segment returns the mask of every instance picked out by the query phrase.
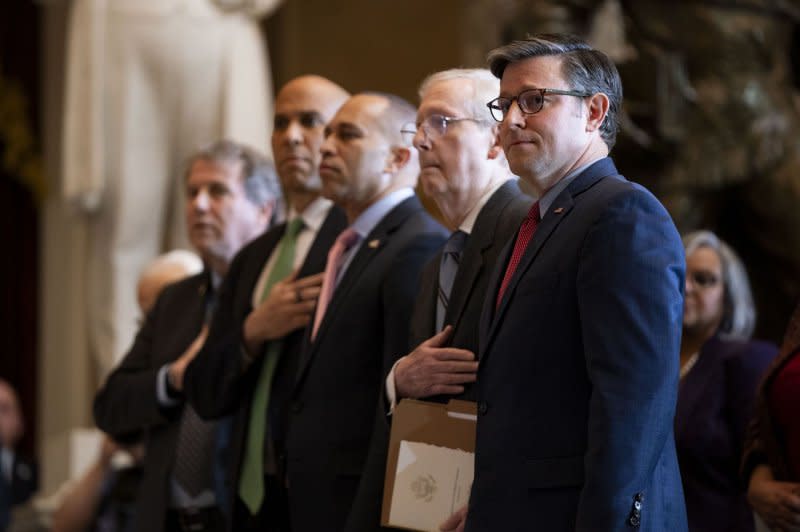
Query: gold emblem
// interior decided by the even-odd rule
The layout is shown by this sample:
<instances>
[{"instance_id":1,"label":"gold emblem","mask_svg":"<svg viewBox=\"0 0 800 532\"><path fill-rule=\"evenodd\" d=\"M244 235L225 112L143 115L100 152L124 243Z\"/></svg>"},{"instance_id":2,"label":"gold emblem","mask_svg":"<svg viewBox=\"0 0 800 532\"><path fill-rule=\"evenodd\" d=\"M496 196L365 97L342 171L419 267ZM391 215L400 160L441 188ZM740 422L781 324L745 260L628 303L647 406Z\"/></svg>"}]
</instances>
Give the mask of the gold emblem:
<instances>
[{"instance_id":1,"label":"gold emblem","mask_svg":"<svg viewBox=\"0 0 800 532\"><path fill-rule=\"evenodd\" d=\"M372 249L376 249L380 244L380 241L377 239L373 239L368 243L368 247Z\"/></svg>"}]
</instances>

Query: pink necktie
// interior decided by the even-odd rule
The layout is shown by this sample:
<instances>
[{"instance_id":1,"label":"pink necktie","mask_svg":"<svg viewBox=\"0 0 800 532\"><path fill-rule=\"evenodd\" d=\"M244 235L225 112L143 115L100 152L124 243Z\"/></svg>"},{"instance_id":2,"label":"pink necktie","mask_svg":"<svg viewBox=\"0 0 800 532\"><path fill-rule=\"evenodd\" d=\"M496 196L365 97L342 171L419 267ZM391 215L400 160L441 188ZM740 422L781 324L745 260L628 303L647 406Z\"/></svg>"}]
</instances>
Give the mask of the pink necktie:
<instances>
[{"instance_id":1,"label":"pink necktie","mask_svg":"<svg viewBox=\"0 0 800 532\"><path fill-rule=\"evenodd\" d=\"M338 273L341 267L342 257L358 240L359 236L352 228L348 228L341 233L330 250L328 256L315 316L311 339L314 340L324 315L333 293Z\"/></svg>"},{"instance_id":2,"label":"pink necktie","mask_svg":"<svg viewBox=\"0 0 800 532\"><path fill-rule=\"evenodd\" d=\"M537 200L531 207L519 230L513 251L508 263L507 268L497 295L496 304L496 309L499 308L506 290L524 253L526 248L534 233L538 225L540 216L539 203Z\"/></svg>"}]
</instances>

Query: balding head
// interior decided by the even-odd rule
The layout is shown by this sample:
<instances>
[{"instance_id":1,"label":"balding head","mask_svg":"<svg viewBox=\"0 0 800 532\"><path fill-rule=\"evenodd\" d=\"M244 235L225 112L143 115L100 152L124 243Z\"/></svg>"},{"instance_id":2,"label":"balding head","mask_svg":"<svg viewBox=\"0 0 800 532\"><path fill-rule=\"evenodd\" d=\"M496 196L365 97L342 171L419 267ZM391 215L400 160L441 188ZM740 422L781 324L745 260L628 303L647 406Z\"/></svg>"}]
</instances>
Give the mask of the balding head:
<instances>
[{"instance_id":1,"label":"balding head","mask_svg":"<svg viewBox=\"0 0 800 532\"><path fill-rule=\"evenodd\" d=\"M416 163L416 150L403 141L400 131L403 124L414 119L415 108L397 96L380 93L362 93L354 96L344 103L326 128L326 137L322 147L322 160L320 171L324 183L323 194L344 209L351 223L358 215L375 202L394 190L415 185L418 171Z\"/></svg>"},{"instance_id":2,"label":"balding head","mask_svg":"<svg viewBox=\"0 0 800 532\"><path fill-rule=\"evenodd\" d=\"M185 250L174 250L157 257L147 265L140 275L137 287L137 295L139 306L144 316L151 310L163 288L168 285L200 272L203 268L203 264L199 257L193 253Z\"/></svg>"},{"instance_id":3,"label":"balding head","mask_svg":"<svg viewBox=\"0 0 800 532\"><path fill-rule=\"evenodd\" d=\"M457 80L464 113L469 117L491 127L497 125L486 104L498 96L500 89L500 81L487 69L480 68L470 69L455 68L434 73L426 78L421 84L418 92L420 101L424 101L430 90L438 85ZM450 82L450 86L457 85Z\"/></svg>"},{"instance_id":4,"label":"balding head","mask_svg":"<svg viewBox=\"0 0 800 532\"><path fill-rule=\"evenodd\" d=\"M5 380L0 378L0 446L9 449L13 449L23 434L24 426L18 398L15 389Z\"/></svg>"},{"instance_id":5,"label":"balding head","mask_svg":"<svg viewBox=\"0 0 800 532\"><path fill-rule=\"evenodd\" d=\"M328 79L315 75L305 75L293 79L284 85L278 93L275 103L275 114L272 138L272 148L278 174L290 205L301 200L305 202L318 196L321 186L318 171L320 159L319 149L323 139L323 128L350 94L342 88Z\"/></svg>"},{"instance_id":6,"label":"balding head","mask_svg":"<svg viewBox=\"0 0 800 532\"><path fill-rule=\"evenodd\" d=\"M420 104L416 120L418 125L413 144L419 150L420 172L419 179L425 193L435 201L448 227L456 230L484 196L512 177L497 137L498 128L485 103L497 97L500 82L487 69L452 69L432 74L422 83L419 91Z\"/></svg>"},{"instance_id":7,"label":"balding head","mask_svg":"<svg viewBox=\"0 0 800 532\"><path fill-rule=\"evenodd\" d=\"M292 79L282 86L277 95L276 102L282 102L302 97L311 98L316 102L314 106L317 110L330 118L350 96L348 92L336 83L322 76L311 74L306 74Z\"/></svg>"}]
</instances>

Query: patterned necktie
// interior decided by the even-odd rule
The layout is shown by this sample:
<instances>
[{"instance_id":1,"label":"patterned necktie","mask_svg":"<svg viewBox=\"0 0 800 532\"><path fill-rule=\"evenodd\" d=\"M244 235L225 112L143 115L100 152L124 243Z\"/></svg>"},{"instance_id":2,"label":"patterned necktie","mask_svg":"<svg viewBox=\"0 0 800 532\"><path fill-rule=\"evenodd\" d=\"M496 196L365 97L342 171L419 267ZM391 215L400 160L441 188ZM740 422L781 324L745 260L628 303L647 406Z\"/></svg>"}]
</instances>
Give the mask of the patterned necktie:
<instances>
[{"instance_id":1,"label":"patterned necktie","mask_svg":"<svg viewBox=\"0 0 800 532\"><path fill-rule=\"evenodd\" d=\"M499 290L497 296L495 310L499 309L501 303L505 292L525 251L527 246L536 230L538 226L540 217L539 202L537 201L532 205L519 230L510 260L509 261Z\"/></svg>"},{"instance_id":2,"label":"patterned necktie","mask_svg":"<svg viewBox=\"0 0 800 532\"><path fill-rule=\"evenodd\" d=\"M204 491L212 488L215 445L215 435L216 423L212 421L205 421L199 416L190 404L186 403L183 409L179 428L173 476L178 483L190 497L196 497ZM216 301L214 294L210 292L207 296L204 321L208 324L213 314Z\"/></svg>"},{"instance_id":3,"label":"patterned necktie","mask_svg":"<svg viewBox=\"0 0 800 532\"><path fill-rule=\"evenodd\" d=\"M458 230L453 233L448 240L443 249L440 263L439 276L439 283L437 295L436 330L438 332L442 330L449 303L449 300L453 285L460 263L462 254L468 235L463 231Z\"/></svg>"},{"instance_id":4,"label":"patterned necktie","mask_svg":"<svg viewBox=\"0 0 800 532\"><path fill-rule=\"evenodd\" d=\"M314 340L328 305L331 299L336 283L337 276L342 265L342 260L345 253L359 240L359 235L351 228L347 228L338 237L334 244L329 251L320 294L317 305L311 339Z\"/></svg>"},{"instance_id":5,"label":"patterned necktie","mask_svg":"<svg viewBox=\"0 0 800 532\"><path fill-rule=\"evenodd\" d=\"M260 374L254 390L251 406L246 443L241 469L238 494L253 516L258 512L264 497L264 444L266 437L266 422L272 381L281 351L282 343L279 339L268 343ZM304 225L302 219L298 217L287 224L286 231L276 250L276 258L262 290L260 301L265 300L274 284L287 277L293 271L297 237Z\"/></svg>"},{"instance_id":6,"label":"patterned necktie","mask_svg":"<svg viewBox=\"0 0 800 532\"><path fill-rule=\"evenodd\" d=\"M190 497L196 497L205 490L212 489L212 481L216 423L201 419L188 402L183 409L179 431L173 475L178 483Z\"/></svg>"}]
</instances>

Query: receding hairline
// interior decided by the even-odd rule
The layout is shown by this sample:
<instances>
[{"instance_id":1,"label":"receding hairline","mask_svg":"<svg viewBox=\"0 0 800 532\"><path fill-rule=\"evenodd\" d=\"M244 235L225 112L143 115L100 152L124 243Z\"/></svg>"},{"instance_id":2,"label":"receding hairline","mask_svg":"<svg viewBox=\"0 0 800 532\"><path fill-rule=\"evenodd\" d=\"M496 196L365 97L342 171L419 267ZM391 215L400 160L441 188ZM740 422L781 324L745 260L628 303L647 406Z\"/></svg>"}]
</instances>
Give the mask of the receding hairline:
<instances>
[{"instance_id":1,"label":"receding hairline","mask_svg":"<svg viewBox=\"0 0 800 532\"><path fill-rule=\"evenodd\" d=\"M378 126L383 130L384 135L393 140L393 143L397 143L402 144L402 136L400 132L401 127L407 123L414 122L416 117L416 107L405 99L395 94L377 91L364 91L356 94L351 97L348 102L356 98L368 98L384 102L386 105L379 110L376 116Z\"/></svg>"},{"instance_id":2,"label":"receding hairline","mask_svg":"<svg viewBox=\"0 0 800 532\"><path fill-rule=\"evenodd\" d=\"M453 81L461 80L470 82L470 85L475 93L481 92L477 89L483 84L499 85L499 81L488 69L482 68L454 68L441 71L435 72L427 76L420 84L418 90L418 95L421 100L425 95L434 86L438 84Z\"/></svg>"},{"instance_id":3,"label":"receding hairline","mask_svg":"<svg viewBox=\"0 0 800 532\"><path fill-rule=\"evenodd\" d=\"M465 109L469 110L473 118L484 121L491 126L495 123L486 105L490 101L498 96L500 91L500 80L493 75L488 69L482 68L455 68L433 73L426 77L420 85L418 91L421 105L428 93L438 85L454 81L466 81L465 89L470 92L467 97L467 101L461 102Z\"/></svg>"}]
</instances>

